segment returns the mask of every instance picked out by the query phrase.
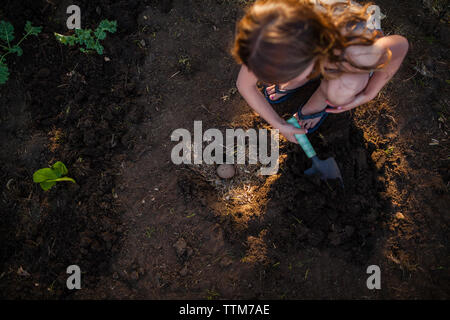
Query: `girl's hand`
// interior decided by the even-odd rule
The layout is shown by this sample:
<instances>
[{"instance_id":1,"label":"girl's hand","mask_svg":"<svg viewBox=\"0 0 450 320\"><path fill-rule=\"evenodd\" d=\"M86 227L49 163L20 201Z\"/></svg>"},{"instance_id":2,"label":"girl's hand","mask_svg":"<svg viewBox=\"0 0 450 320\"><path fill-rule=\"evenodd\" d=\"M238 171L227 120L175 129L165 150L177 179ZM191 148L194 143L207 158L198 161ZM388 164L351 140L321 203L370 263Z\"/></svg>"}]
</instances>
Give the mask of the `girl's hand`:
<instances>
[{"instance_id":1,"label":"girl's hand","mask_svg":"<svg viewBox=\"0 0 450 320\"><path fill-rule=\"evenodd\" d=\"M286 123L285 124L279 125L277 128L279 131L288 141L298 144L298 142L295 137L294 135L297 134L306 134L307 132L307 130L297 128L290 124Z\"/></svg>"}]
</instances>

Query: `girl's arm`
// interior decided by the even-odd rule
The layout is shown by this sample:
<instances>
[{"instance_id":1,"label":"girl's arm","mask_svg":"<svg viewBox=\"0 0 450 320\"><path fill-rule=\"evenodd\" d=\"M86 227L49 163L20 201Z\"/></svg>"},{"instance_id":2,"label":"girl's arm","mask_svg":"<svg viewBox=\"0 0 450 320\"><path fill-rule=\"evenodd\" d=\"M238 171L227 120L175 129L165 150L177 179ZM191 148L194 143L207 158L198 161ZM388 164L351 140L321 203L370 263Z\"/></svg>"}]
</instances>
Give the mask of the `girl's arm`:
<instances>
[{"instance_id":1,"label":"girl's arm","mask_svg":"<svg viewBox=\"0 0 450 320\"><path fill-rule=\"evenodd\" d=\"M293 134L305 134L306 130L296 128L288 123L278 115L258 89L256 84L258 80L254 74L250 72L246 66L243 64L239 73L236 85L240 93L244 98L252 109L270 124L273 128L278 129L290 142L298 143Z\"/></svg>"},{"instance_id":2,"label":"girl's arm","mask_svg":"<svg viewBox=\"0 0 450 320\"><path fill-rule=\"evenodd\" d=\"M333 113L338 113L347 111L370 101L376 97L379 92L394 75L398 70L406 55L409 47L407 39L398 35L393 35L378 39L372 46L363 48L360 46L356 46L349 54L358 65L372 65L382 57L386 51L386 49L390 49L392 53L391 59L389 62L383 69L376 71L370 80L364 91L355 98L352 102L337 109L333 109L327 108L326 112Z\"/></svg>"}]
</instances>

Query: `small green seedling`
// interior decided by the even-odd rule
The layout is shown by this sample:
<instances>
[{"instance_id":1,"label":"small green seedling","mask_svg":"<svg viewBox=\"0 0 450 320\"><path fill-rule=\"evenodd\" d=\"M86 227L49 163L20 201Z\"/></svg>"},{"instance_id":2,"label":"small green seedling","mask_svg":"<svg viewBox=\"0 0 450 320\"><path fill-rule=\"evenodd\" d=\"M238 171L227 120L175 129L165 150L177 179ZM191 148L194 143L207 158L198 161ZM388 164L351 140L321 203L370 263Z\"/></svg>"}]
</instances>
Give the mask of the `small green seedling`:
<instances>
[{"instance_id":1,"label":"small green seedling","mask_svg":"<svg viewBox=\"0 0 450 320\"><path fill-rule=\"evenodd\" d=\"M179 57L178 62L180 68L182 72L187 73L189 73L191 70L191 60L188 56L184 55Z\"/></svg>"},{"instance_id":2,"label":"small green seedling","mask_svg":"<svg viewBox=\"0 0 450 320\"><path fill-rule=\"evenodd\" d=\"M73 45L78 44L85 47L81 47L80 50L85 53L91 52L94 50L101 55L103 54L104 47L100 44L100 40L104 40L106 37L106 32L115 33L117 29L117 21L110 21L105 19L101 21L98 27L93 31L90 29L75 29L75 35L66 36L58 33L54 33L57 40L63 44L68 45Z\"/></svg>"},{"instance_id":3,"label":"small green seedling","mask_svg":"<svg viewBox=\"0 0 450 320\"><path fill-rule=\"evenodd\" d=\"M65 176L68 174L68 170L62 162L58 161L50 168L45 168L37 170L33 175L33 181L36 183L40 183L41 188L45 191L50 189L52 187L59 181L68 181L76 183L74 179Z\"/></svg>"},{"instance_id":4,"label":"small green seedling","mask_svg":"<svg viewBox=\"0 0 450 320\"><path fill-rule=\"evenodd\" d=\"M29 35L33 35L37 36L41 31L43 27L33 27L30 21L27 21L24 28L25 32L24 36L14 45L11 43L14 39L14 28L12 24L8 22L1 20L0 23L0 39L2 43L0 43L0 55L0 84L4 84L8 80L10 73L5 59L8 54L15 53L19 56L23 55L23 51L20 45Z\"/></svg>"}]
</instances>

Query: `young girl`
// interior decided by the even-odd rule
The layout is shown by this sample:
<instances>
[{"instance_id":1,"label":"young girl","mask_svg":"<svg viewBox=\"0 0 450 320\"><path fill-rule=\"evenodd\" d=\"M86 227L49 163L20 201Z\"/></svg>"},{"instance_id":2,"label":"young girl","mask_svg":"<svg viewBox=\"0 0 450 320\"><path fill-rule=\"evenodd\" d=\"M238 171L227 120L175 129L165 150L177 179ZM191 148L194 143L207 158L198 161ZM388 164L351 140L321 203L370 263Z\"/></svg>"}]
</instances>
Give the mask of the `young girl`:
<instances>
[{"instance_id":1,"label":"young girl","mask_svg":"<svg viewBox=\"0 0 450 320\"><path fill-rule=\"evenodd\" d=\"M233 54L236 60L242 65L237 81L237 88L249 105L273 127L279 130L290 142L298 143L293 134L301 134L315 131L329 113L337 113L346 111L372 100L397 71L408 50L408 42L404 37L396 35L384 37L381 30L371 29L368 22L373 18L368 10L370 4L362 6L354 2L335 0L259 0L247 10L245 15L238 25ZM302 129L298 129L289 124L276 113L269 103L278 103L285 100L292 92L318 76L322 79L320 86L296 114ZM264 87L264 96L257 88L258 79L268 85Z\"/></svg>"}]
</instances>

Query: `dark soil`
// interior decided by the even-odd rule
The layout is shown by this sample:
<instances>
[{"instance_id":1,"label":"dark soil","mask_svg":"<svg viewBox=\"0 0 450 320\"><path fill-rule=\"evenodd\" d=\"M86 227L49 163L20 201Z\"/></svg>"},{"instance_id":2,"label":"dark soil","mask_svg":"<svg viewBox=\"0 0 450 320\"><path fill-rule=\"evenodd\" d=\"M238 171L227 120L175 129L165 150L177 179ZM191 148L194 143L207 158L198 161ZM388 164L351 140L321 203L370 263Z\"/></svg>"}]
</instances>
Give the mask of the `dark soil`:
<instances>
[{"instance_id":1,"label":"dark soil","mask_svg":"<svg viewBox=\"0 0 450 320\"><path fill-rule=\"evenodd\" d=\"M449 299L450 293L448 248L449 168L448 147L449 67L448 8L432 6L426 1L376 1L387 16L381 23L386 34L403 34L410 42L410 51L400 71L373 102L345 114L331 115L310 139L320 158L335 157L344 177L345 190L335 181L325 181L302 174L311 164L298 146L281 140L279 173L274 176L252 178L244 183L244 176L238 174L228 183L236 189L253 188L246 201L238 202L224 198L217 187L226 182L205 177L206 167L176 166L169 159L174 145L169 136L177 128L193 129L193 120L202 120L204 128L261 128L266 126L234 89L238 68L230 55L235 25L242 13L243 0L161 1L79 1L83 28L94 28L103 19L118 20L118 32L107 36L104 56L81 53L78 48L59 45L52 32L67 33L65 25L67 1L7 1L0 13L0 20L10 20L19 35L27 19L44 28L40 36L23 42L23 57L7 56L12 78L0 89L0 181L2 188L0 226L0 297L8 299L319 299L413 299L422 298ZM33 171L62 160L77 184L61 183L45 193L32 179ZM313 91L317 82L307 86L286 103L278 105L276 110L287 118ZM69 291L66 287L66 268L74 263L82 269L82 290ZM367 290L367 266L379 265L382 272L382 290Z\"/></svg>"}]
</instances>

